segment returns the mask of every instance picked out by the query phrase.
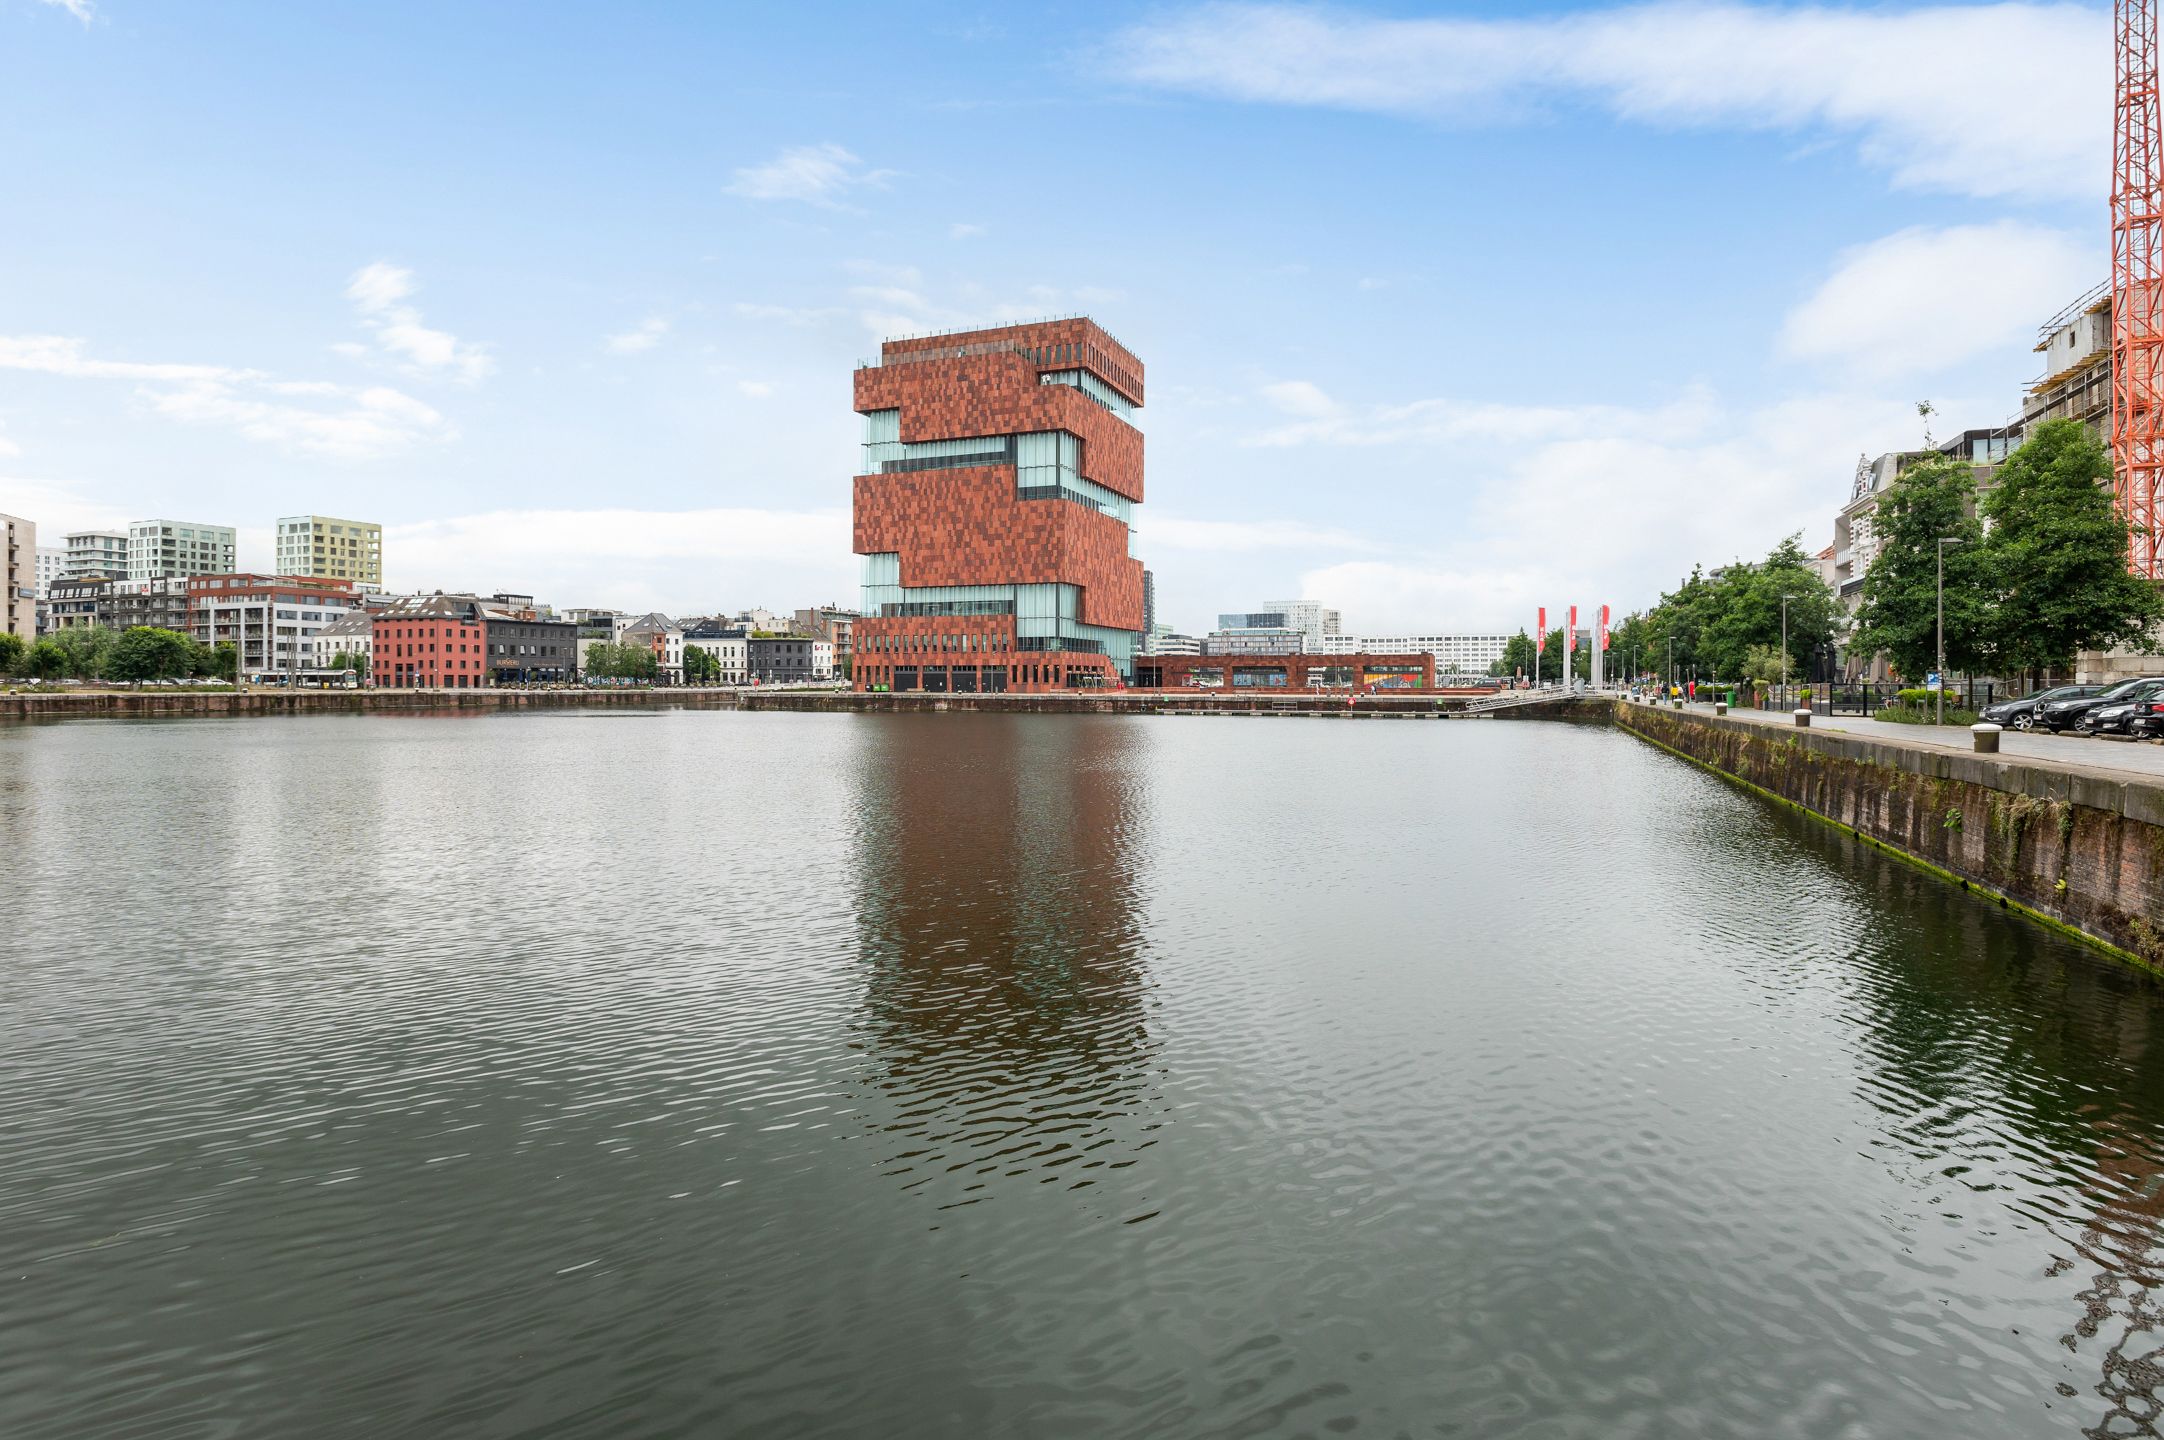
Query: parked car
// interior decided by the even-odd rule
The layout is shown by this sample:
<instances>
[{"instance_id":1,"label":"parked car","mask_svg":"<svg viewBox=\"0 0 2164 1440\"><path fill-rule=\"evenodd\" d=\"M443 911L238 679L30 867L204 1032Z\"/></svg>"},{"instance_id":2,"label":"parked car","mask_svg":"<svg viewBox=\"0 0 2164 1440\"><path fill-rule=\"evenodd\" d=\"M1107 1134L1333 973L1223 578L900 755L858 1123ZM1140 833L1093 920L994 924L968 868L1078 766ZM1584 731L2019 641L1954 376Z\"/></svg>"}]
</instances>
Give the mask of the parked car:
<instances>
[{"instance_id":1,"label":"parked car","mask_svg":"<svg viewBox=\"0 0 2164 1440\"><path fill-rule=\"evenodd\" d=\"M2090 711L2131 698L2137 690L2154 682L2144 677L2121 682L2091 696L2044 702L2037 710L2036 719L2041 728L2061 733L2071 728Z\"/></svg>"},{"instance_id":2,"label":"parked car","mask_svg":"<svg viewBox=\"0 0 2164 1440\"><path fill-rule=\"evenodd\" d=\"M1980 719L2018 730L2031 730L2039 727L2038 709L2047 702L2089 698L2100 694L2106 687L2099 685L2068 685L2046 690L2018 699L1990 705L1980 712Z\"/></svg>"},{"instance_id":3,"label":"parked car","mask_svg":"<svg viewBox=\"0 0 2164 1440\"><path fill-rule=\"evenodd\" d=\"M2074 731L2080 734L2125 734L2128 724L2134 715L2145 710L2152 701L2164 695L2164 679L2147 681L2132 690L2124 697L2091 710L2076 721Z\"/></svg>"},{"instance_id":4,"label":"parked car","mask_svg":"<svg viewBox=\"0 0 2164 1440\"><path fill-rule=\"evenodd\" d=\"M2164 693L2152 697L2137 708L2127 723L2127 733L2139 738L2164 738Z\"/></svg>"}]
</instances>

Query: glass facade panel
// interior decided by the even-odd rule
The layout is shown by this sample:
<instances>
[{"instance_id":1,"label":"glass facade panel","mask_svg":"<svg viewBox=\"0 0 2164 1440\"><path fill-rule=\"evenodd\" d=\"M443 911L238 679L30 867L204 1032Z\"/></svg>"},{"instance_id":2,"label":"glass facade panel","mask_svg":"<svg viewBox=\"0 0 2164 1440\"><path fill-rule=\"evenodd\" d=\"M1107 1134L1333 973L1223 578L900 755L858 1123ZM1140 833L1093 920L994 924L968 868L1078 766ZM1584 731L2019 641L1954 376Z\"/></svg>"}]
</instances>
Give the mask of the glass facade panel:
<instances>
[{"instance_id":1,"label":"glass facade panel","mask_svg":"<svg viewBox=\"0 0 2164 1440\"><path fill-rule=\"evenodd\" d=\"M1064 370L1040 374L1040 382L1049 385L1063 385L1078 389L1101 406L1131 425L1135 423L1136 406L1093 374L1082 370Z\"/></svg>"}]
</instances>

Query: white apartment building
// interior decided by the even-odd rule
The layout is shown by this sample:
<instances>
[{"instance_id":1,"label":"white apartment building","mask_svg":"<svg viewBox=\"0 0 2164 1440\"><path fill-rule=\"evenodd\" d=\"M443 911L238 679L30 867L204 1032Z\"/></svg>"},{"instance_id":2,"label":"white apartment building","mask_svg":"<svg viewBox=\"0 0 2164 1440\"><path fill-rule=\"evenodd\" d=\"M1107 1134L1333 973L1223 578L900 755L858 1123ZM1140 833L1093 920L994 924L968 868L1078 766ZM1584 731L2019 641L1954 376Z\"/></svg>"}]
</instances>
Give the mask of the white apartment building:
<instances>
[{"instance_id":1,"label":"white apartment building","mask_svg":"<svg viewBox=\"0 0 2164 1440\"><path fill-rule=\"evenodd\" d=\"M1138 653L1145 655L1198 656L1204 652L1200 638L1164 629L1160 629L1144 638Z\"/></svg>"},{"instance_id":2,"label":"white apartment building","mask_svg":"<svg viewBox=\"0 0 2164 1440\"><path fill-rule=\"evenodd\" d=\"M127 539L127 579L143 580L165 575L202 575L231 574L237 572L235 528L165 520L131 522Z\"/></svg>"},{"instance_id":3,"label":"white apartment building","mask_svg":"<svg viewBox=\"0 0 2164 1440\"><path fill-rule=\"evenodd\" d=\"M0 526L4 526L5 535L0 539L0 567L0 631L20 638L27 647L37 637L37 551L35 522L14 516L0 515Z\"/></svg>"},{"instance_id":4,"label":"white apartment building","mask_svg":"<svg viewBox=\"0 0 2164 1440\"><path fill-rule=\"evenodd\" d=\"M360 606L359 596L330 596L321 592L297 593L271 583L269 577L253 576L235 579L234 593L202 592L195 596L192 611L196 639L204 644L231 643L241 636L241 662L245 672L292 671L315 665L317 635Z\"/></svg>"},{"instance_id":5,"label":"white apartment building","mask_svg":"<svg viewBox=\"0 0 2164 1440\"><path fill-rule=\"evenodd\" d=\"M1321 654L1429 654L1434 656L1437 674L1485 675L1493 664L1501 660L1510 636L1499 633L1366 636L1332 636L1325 641Z\"/></svg>"},{"instance_id":6,"label":"white apartment building","mask_svg":"<svg viewBox=\"0 0 2164 1440\"><path fill-rule=\"evenodd\" d=\"M67 549L63 546L42 546L36 546L36 586L38 599L45 599L50 584L66 575Z\"/></svg>"},{"instance_id":7,"label":"white apartment building","mask_svg":"<svg viewBox=\"0 0 2164 1440\"><path fill-rule=\"evenodd\" d=\"M53 578L103 578L117 580L129 579L129 537L122 533L87 531L64 535L64 557L62 574Z\"/></svg>"},{"instance_id":8,"label":"white apartment building","mask_svg":"<svg viewBox=\"0 0 2164 1440\"><path fill-rule=\"evenodd\" d=\"M719 667L719 683L726 685L742 685L749 679L749 640L744 632L715 634L686 633L684 644L685 649L697 649L714 657Z\"/></svg>"},{"instance_id":9,"label":"white apartment building","mask_svg":"<svg viewBox=\"0 0 2164 1440\"><path fill-rule=\"evenodd\" d=\"M1341 613L1313 601L1266 601L1261 611L1283 617L1275 623L1282 627L1300 630L1307 638L1307 652L1321 653L1325 639L1342 634ZM1228 617L1221 617L1221 626Z\"/></svg>"},{"instance_id":10,"label":"white apartment building","mask_svg":"<svg viewBox=\"0 0 2164 1440\"><path fill-rule=\"evenodd\" d=\"M382 586L382 528L379 524L318 515L283 517L276 522L274 570L278 574L347 580L371 587Z\"/></svg>"}]
</instances>

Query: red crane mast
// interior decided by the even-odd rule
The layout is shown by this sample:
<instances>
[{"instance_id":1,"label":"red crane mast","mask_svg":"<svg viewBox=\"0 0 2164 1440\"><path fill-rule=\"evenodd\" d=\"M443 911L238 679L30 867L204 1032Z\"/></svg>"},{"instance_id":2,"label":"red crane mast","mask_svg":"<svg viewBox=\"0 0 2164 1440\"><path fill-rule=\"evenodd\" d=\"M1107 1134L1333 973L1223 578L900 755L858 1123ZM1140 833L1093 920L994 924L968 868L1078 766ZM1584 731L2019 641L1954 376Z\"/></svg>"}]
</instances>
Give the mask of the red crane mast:
<instances>
[{"instance_id":1,"label":"red crane mast","mask_svg":"<svg viewBox=\"0 0 2164 1440\"><path fill-rule=\"evenodd\" d=\"M2114 177L2112 193L2113 305L2112 449L2117 504L2133 530L2128 568L2147 579L2164 579L2157 522L2160 482L2164 482L2164 122L2160 122L2156 0L2115 0L2116 56Z\"/></svg>"}]
</instances>

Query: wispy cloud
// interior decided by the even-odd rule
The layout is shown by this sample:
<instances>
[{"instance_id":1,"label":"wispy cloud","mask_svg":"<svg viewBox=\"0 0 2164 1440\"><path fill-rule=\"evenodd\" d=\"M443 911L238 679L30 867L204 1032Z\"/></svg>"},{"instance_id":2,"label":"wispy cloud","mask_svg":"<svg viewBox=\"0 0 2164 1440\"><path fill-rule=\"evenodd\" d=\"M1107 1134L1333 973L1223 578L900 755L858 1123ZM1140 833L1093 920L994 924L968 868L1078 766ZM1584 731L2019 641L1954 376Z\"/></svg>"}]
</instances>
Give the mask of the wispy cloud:
<instances>
[{"instance_id":1,"label":"wispy cloud","mask_svg":"<svg viewBox=\"0 0 2164 1440\"><path fill-rule=\"evenodd\" d=\"M135 382L134 396L152 413L181 423L229 429L245 438L296 452L355 460L394 452L419 441L448 438L455 433L444 417L427 404L386 386L349 387L331 382L281 380L261 370L206 364L109 360L90 355L87 342L78 336L0 336L0 368L72 379Z\"/></svg>"},{"instance_id":2,"label":"wispy cloud","mask_svg":"<svg viewBox=\"0 0 2164 1440\"><path fill-rule=\"evenodd\" d=\"M670 323L665 317L648 317L632 330L607 337L604 348L612 354L631 354L653 349L669 331Z\"/></svg>"},{"instance_id":3,"label":"wispy cloud","mask_svg":"<svg viewBox=\"0 0 2164 1440\"><path fill-rule=\"evenodd\" d=\"M495 363L486 346L462 341L452 334L426 326L417 307L404 303L417 291L411 270L377 260L354 274L345 290L363 325L373 333L377 349L412 373L447 375L472 383L494 372Z\"/></svg>"},{"instance_id":4,"label":"wispy cloud","mask_svg":"<svg viewBox=\"0 0 2164 1440\"><path fill-rule=\"evenodd\" d=\"M980 224L961 222L956 222L949 226L949 239L959 240L980 237L986 234L986 227Z\"/></svg>"},{"instance_id":5,"label":"wispy cloud","mask_svg":"<svg viewBox=\"0 0 2164 1440\"><path fill-rule=\"evenodd\" d=\"M2090 197L2101 192L2109 154L2112 35L2109 7L2027 3L1882 9L1684 3L1640 5L1522 19L1397 19L1286 4L1213 4L1121 31L1107 51L1115 74L1145 86L1237 100L1386 112L1461 123L1506 122L1542 105L1591 101L1623 119L1657 125L1762 128L1850 138L1866 163L1888 170L1897 184L1981 196Z\"/></svg>"},{"instance_id":6,"label":"wispy cloud","mask_svg":"<svg viewBox=\"0 0 2164 1440\"><path fill-rule=\"evenodd\" d=\"M96 10L92 0L39 0L45 6L64 10L87 27L96 16Z\"/></svg>"},{"instance_id":7,"label":"wispy cloud","mask_svg":"<svg viewBox=\"0 0 2164 1440\"><path fill-rule=\"evenodd\" d=\"M838 143L824 143L786 148L773 159L763 163L736 169L724 192L748 199L797 201L825 208L841 208L845 196L866 189L885 188L895 171L867 169L859 157Z\"/></svg>"},{"instance_id":8,"label":"wispy cloud","mask_svg":"<svg viewBox=\"0 0 2164 1440\"><path fill-rule=\"evenodd\" d=\"M775 392L775 386L768 382L749 380L739 380L736 386L740 393L750 398L764 400L772 397Z\"/></svg>"},{"instance_id":9,"label":"wispy cloud","mask_svg":"<svg viewBox=\"0 0 2164 1440\"><path fill-rule=\"evenodd\" d=\"M2010 353L2036 322L2092 286L2109 268L2101 248L2064 231L2012 221L1993 224L1907 229L1847 252L1827 280L1787 316L1780 338L1781 350L1793 357L1836 364L1852 374L1882 380L1940 372L1987 353Z\"/></svg>"},{"instance_id":10,"label":"wispy cloud","mask_svg":"<svg viewBox=\"0 0 2164 1440\"><path fill-rule=\"evenodd\" d=\"M1250 446L1276 448L1310 445L1373 447L1475 442L1514 444L1598 434L1683 438L1703 433L1715 417L1711 395L1701 387L1688 387L1670 404L1645 410L1603 405L1521 405L1434 397L1399 403L1344 403L1308 380L1285 380L1259 387L1265 403L1288 419L1288 423L1256 430L1243 441Z\"/></svg>"}]
</instances>

